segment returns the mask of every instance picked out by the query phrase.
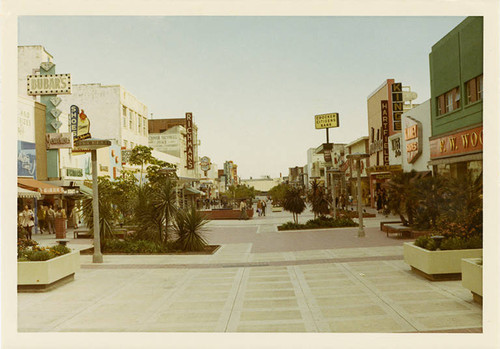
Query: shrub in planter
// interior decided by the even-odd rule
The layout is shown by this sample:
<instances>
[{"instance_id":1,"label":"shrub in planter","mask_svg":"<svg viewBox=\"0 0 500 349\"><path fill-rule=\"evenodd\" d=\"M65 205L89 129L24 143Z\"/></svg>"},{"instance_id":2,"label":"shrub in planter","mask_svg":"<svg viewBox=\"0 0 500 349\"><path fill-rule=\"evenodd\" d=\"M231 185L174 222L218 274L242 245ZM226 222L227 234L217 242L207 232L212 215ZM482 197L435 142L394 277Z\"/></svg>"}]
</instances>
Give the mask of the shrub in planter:
<instances>
[{"instance_id":1,"label":"shrub in planter","mask_svg":"<svg viewBox=\"0 0 500 349\"><path fill-rule=\"evenodd\" d=\"M71 251L68 247L60 245L49 247L40 247L36 241L24 239L20 239L18 242L18 253L17 255L18 261L45 261L62 255L71 252Z\"/></svg>"},{"instance_id":2,"label":"shrub in planter","mask_svg":"<svg viewBox=\"0 0 500 349\"><path fill-rule=\"evenodd\" d=\"M203 251L207 243L203 236L204 226L209 222L204 214L197 210L195 206L191 206L187 211L178 211L175 217L173 225L174 226L174 230L177 234L179 238L176 242L176 246L177 246L184 251Z\"/></svg>"}]
</instances>

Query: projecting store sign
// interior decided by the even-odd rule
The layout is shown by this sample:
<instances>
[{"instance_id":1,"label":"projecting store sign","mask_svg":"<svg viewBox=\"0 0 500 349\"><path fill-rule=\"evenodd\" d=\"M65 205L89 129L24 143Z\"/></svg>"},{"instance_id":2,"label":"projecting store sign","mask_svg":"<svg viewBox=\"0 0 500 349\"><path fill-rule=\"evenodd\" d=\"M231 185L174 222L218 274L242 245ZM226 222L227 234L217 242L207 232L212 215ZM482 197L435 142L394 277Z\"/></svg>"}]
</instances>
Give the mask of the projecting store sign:
<instances>
[{"instance_id":1,"label":"projecting store sign","mask_svg":"<svg viewBox=\"0 0 500 349\"><path fill-rule=\"evenodd\" d=\"M193 134L193 118L192 113L186 113L186 151L187 163L186 168L190 170L194 169L194 155Z\"/></svg>"},{"instance_id":2,"label":"projecting store sign","mask_svg":"<svg viewBox=\"0 0 500 349\"><path fill-rule=\"evenodd\" d=\"M89 133L90 129L90 122L83 109L80 111L79 107L73 104L70 108L70 116L69 121L70 125L70 130L72 133L75 141L91 138L91 134Z\"/></svg>"},{"instance_id":3,"label":"projecting store sign","mask_svg":"<svg viewBox=\"0 0 500 349\"><path fill-rule=\"evenodd\" d=\"M325 114L315 115L315 128L318 129L332 128L339 127L339 117L338 113L328 113L330 114Z\"/></svg>"},{"instance_id":4,"label":"projecting store sign","mask_svg":"<svg viewBox=\"0 0 500 349\"><path fill-rule=\"evenodd\" d=\"M28 75L27 80L27 91L28 95L46 95L67 94L71 94L71 78L70 74L53 74L49 75Z\"/></svg>"},{"instance_id":5,"label":"projecting store sign","mask_svg":"<svg viewBox=\"0 0 500 349\"><path fill-rule=\"evenodd\" d=\"M73 148L73 135L70 133L47 133L46 136L46 148L49 149L58 149L69 148L69 149Z\"/></svg>"},{"instance_id":6,"label":"projecting store sign","mask_svg":"<svg viewBox=\"0 0 500 349\"><path fill-rule=\"evenodd\" d=\"M422 124L418 121L408 116L405 120L405 130L404 134L406 146L407 162L411 164L415 162L422 153Z\"/></svg>"},{"instance_id":7,"label":"projecting store sign","mask_svg":"<svg viewBox=\"0 0 500 349\"><path fill-rule=\"evenodd\" d=\"M389 165L389 149L388 145L389 129L389 120L388 101L386 100L382 100L381 103L381 107L382 129L383 151L383 165Z\"/></svg>"},{"instance_id":8,"label":"projecting store sign","mask_svg":"<svg viewBox=\"0 0 500 349\"><path fill-rule=\"evenodd\" d=\"M392 100L393 122L393 131L401 131L401 118L403 111L403 98L402 83L395 83L391 85L392 95L391 93Z\"/></svg>"}]
</instances>

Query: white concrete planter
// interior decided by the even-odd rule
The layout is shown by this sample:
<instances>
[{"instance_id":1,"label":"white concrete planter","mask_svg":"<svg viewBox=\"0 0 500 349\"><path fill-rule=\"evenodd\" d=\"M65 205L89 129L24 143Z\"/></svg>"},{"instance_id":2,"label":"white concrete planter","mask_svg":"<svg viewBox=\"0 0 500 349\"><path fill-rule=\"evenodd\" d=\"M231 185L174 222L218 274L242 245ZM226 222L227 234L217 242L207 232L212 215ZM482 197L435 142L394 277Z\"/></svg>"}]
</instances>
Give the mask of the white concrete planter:
<instances>
[{"instance_id":1,"label":"white concrete planter","mask_svg":"<svg viewBox=\"0 0 500 349\"><path fill-rule=\"evenodd\" d=\"M482 261L482 258L465 258L461 260L462 274L462 283L463 287L469 289L472 293L476 302L482 303L482 278L482 270L483 272L482 264L478 264Z\"/></svg>"},{"instance_id":2,"label":"white concrete planter","mask_svg":"<svg viewBox=\"0 0 500 349\"><path fill-rule=\"evenodd\" d=\"M80 268L80 251L75 251L46 261L26 261L18 262L18 290L28 289L29 290L45 290L50 288L62 280L72 280L75 272Z\"/></svg>"},{"instance_id":3,"label":"white concrete planter","mask_svg":"<svg viewBox=\"0 0 500 349\"><path fill-rule=\"evenodd\" d=\"M283 207L279 206L273 206L272 208L272 212L281 212L283 211Z\"/></svg>"},{"instance_id":4,"label":"white concrete planter","mask_svg":"<svg viewBox=\"0 0 500 349\"><path fill-rule=\"evenodd\" d=\"M435 251L426 250L408 242L409 243L404 243L404 261L412 267L412 269L425 277L431 280L454 279L459 280L461 277L461 262L462 258L482 258L482 249L445 250Z\"/></svg>"}]
</instances>

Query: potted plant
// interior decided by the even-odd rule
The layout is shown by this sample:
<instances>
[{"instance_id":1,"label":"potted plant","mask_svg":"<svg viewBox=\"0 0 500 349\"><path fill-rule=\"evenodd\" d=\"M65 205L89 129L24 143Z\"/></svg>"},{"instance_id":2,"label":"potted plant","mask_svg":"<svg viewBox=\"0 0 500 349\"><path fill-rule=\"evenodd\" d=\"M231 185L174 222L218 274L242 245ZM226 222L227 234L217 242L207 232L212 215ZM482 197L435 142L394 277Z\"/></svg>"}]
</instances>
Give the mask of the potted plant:
<instances>
[{"instance_id":1,"label":"potted plant","mask_svg":"<svg viewBox=\"0 0 500 349\"><path fill-rule=\"evenodd\" d=\"M473 300L478 303L482 305L482 294L483 296L482 288L483 290L482 283L483 278L482 275L483 271L482 262L483 262L482 258L465 258L461 260L462 274L462 286L470 290L473 296Z\"/></svg>"},{"instance_id":2,"label":"potted plant","mask_svg":"<svg viewBox=\"0 0 500 349\"><path fill-rule=\"evenodd\" d=\"M404 258L406 263L410 265L413 270L432 280L451 279L460 279L462 270L462 258L482 258L482 175L474 179L469 175L459 179L453 179L448 181L442 197L445 210L435 217L435 225L430 234L417 238L414 243L404 243Z\"/></svg>"},{"instance_id":3,"label":"potted plant","mask_svg":"<svg viewBox=\"0 0 500 349\"><path fill-rule=\"evenodd\" d=\"M36 241L24 239L19 239L18 244L18 291L42 291L50 289L65 282L73 280L74 274L80 267L80 256L79 251L72 251L65 246L59 245L48 247L40 247Z\"/></svg>"}]
</instances>

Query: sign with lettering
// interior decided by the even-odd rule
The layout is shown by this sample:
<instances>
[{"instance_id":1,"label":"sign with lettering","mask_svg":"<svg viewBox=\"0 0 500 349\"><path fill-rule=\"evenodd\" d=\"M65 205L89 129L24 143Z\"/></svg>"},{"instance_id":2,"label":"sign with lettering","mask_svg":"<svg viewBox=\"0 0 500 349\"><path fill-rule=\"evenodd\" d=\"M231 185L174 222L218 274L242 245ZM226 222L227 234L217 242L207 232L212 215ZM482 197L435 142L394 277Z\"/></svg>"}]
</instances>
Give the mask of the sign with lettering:
<instances>
[{"instance_id":1,"label":"sign with lettering","mask_svg":"<svg viewBox=\"0 0 500 349\"><path fill-rule=\"evenodd\" d=\"M71 131L73 135L74 141L76 141L91 138L90 129L90 122L83 109L80 111L79 107L73 104L70 108L69 126Z\"/></svg>"},{"instance_id":2,"label":"sign with lettering","mask_svg":"<svg viewBox=\"0 0 500 349\"><path fill-rule=\"evenodd\" d=\"M27 94L32 96L37 95L46 95L67 94L71 94L71 78L70 74L51 74L49 75L28 75L27 80Z\"/></svg>"},{"instance_id":3,"label":"sign with lettering","mask_svg":"<svg viewBox=\"0 0 500 349\"><path fill-rule=\"evenodd\" d=\"M323 114L315 115L315 128L318 129L322 129L339 127L339 117L338 113L329 113L327 114Z\"/></svg>"},{"instance_id":4,"label":"sign with lettering","mask_svg":"<svg viewBox=\"0 0 500 349\"><path fill-rule=\"evenodd\" d=\"M83 177L83 169L79 168L66 168L66 175L69 177Z\"/></svg>"},{"instance_id":5,"label":"sign with lettering","mask_svg":"<svg viewBox=\"0 0 500 349\"><path fill-rule=\"evenodd\" d=\"M455 155L464 154L482 151L483 147L483 126L479 127L436 138L430 140L430 158L433 159L451 156Z\"/></svg>"},{"instance_id":6,"label":"sign with lettering","mask_svg":"<svg viewBox=\"0 0 500 349\"><path fill-rule=\"evenodd\" d=\"M194 169L194 153L193 130L193 118L192 113L186 113L186 157L187 159L186 164L187 162L186 168L191 170Z\"/></svg>"},{"instance_id":7,"label":"sign with lettering","mask_svg":"<svg viewBox=\"0 0 500 349\"><path fill-rule=\"evenodd\" d=\"M205 172L209 171L211 167L211 159L205 156L201 158L200 163L201 170Z\"/></svg>"},{"instance_id":8,"label":"sign with lettering","mask_svg":"<svg viewBox=\"0 0 500 349\"><path fill-rule=\"evenodd\" d=\"M392 148L393 154L394 152L394 157L398 158L397 157L401 156L401 138L398 137L391 140Z\"/></svg>"},{"instance_id":9,"label":"sign with lettering","mask_svg":"<svg viewBox=\"0 0 500 349\"><path fill-rule=\"evenodd\" d=\"M403 98L402 83L395 83L391 85L391 90L393 118L393 131L401 131L401 118L403 111Z\"/></svg>"},{"instance_id":10,"label":"sign with lettering","mask_svg":"<svg viewBox=\"0 0 500 349\"><path fill-rule=\"evenodd\" d=\"M47 133L46 136L46 149L58 149L69 148L69 149L73 148L73 137L72 133Z\"/></svg>"},{"instance_id":11,"label":"sign with lettering","mask_svg":"<svg viewBox=\"0 0 500 349\"><path fill-rule=\"evenodd\" d=\"M389 118L388 101L386 100L382 100L381 103L381 110L382 130L383 152L383 164L385 165L389 165L389 148L388 144L389 130Z\"/></svg>"},{"instance_id":12,"label":"sign with lettering","mask_svg":"<svg viewBox=\"0 0 500 349\"><path fill-rule=\"evenodd\" d=\"M410 164L415 162L422 153L422 125L419 121L407 116L405 120L405 128L404 135L406 147L407 161Z\"/></svg>"}]
</instances>

